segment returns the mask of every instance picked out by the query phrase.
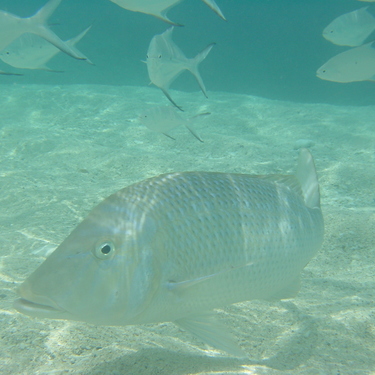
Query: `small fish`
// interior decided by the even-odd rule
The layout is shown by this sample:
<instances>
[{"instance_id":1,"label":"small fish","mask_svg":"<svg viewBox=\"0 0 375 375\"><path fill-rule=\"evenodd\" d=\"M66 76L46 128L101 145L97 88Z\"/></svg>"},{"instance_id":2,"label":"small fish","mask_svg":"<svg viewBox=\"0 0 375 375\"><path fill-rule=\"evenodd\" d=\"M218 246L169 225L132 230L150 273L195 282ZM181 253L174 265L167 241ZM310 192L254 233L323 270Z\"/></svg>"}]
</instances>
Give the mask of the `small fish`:
<instances>
[{"instance_id":1,"label":"small fish","mask_svg":"<svg viewBox=\"0 0 375 375\"><path fill-rule=\"evenodd\" d=\"M316 74L318 78L325 80L336 82L345 83L359 81L375 81L375 55L374 42L370 42L359 47L356 47L343 52L333 57L324 64L318 69Z\"/></svg>"},{"instance_id":2,"label":"small fish","mask_svg":"<svg viewBox=\"0 0 375 375\"><path fill-rule=\"evenodd\" d=\"M182 111L182 108L175 103L171 97L168 91L170 85L184 70L188 70L194 75L204 95L207 97L205 86L198 70L198 66L206 57L214 45L215 43L209 45L194 58L188 59L177 45L173 42L172 37L173 27L169 27L164 33L156 35L151 40L148 50L146 63L149 76L151 83L160 88L173 105Z\"/></svg>"},{"instance_id":3,"label":"small fish","mask_svg":"<svg viewBox=\"0 0 375 375\"><path fill-rule=\"evenodd\" d=\"M368 7L364 7L359 9L342 15L333 20L323 31L323 37L336 45L352 46L353 47L362 45L366 39L375 29L375 18L367 11Z\"/></svg>"},{"instance_id":4,"label":"small fish","mask_svg":"<svg viewBox=\"0 0 375 375\"><path fill-rule=\"evenodd\" d=\"M86 58L77 51L65 43L54 33L50 30L46 24L46 21L61 2L61 0L51 0L46 4L33 16L26 18L22 18L4 11L0 11L0 51L7 47L9 44L22 35L26 33L33 33L43 38L65 53L77 59L85 60Z\"/></svg>"},{"instance_id":5,"label":"small fish","mask_svg":"<svg viewBox=\"0 0 375 375\"><path fill-rule=\"evenodd\" d=\"M0 51L0 59L7 64L20 69L38 69L57 72L50 69L45 64L61 51L59 49L44 39L34 34L26 33L21 36L8 45L4 50ZM89 30L92 27L89 27L73 39L65 41L65 43L82 56L84 56L87 62L93 64L90 60L80 52L76 50L75 46Z\"/></svg>"},{"instance_id":6,"label":"small fish","mask_svg":"<svg viewBox=\"0 0 375 375\"><path fill-rule=\"evenodd\" d=\"M189 123L192 119L198 116L210 114L208 113L203 113L196 116L190 119L183 118L177 113L175 109L170 106L157 106L149 109L140 115L139 118L140 122L151 130L155 132L159 132L174 140L176 139L171 136L167 132L179 126L184 126L191 132L193 136L201 142L204 142L195 131L191 127Z\"/></svg>"},{"instance_id":7,"label":"small fish","mask_svg":"<svg viewBox=\"0 0 375 375\"><path fill-rule=\"evenodd\" d=\"M167 16L167 12L176 5L180 3L183 0L109 0L125 9L136 12L140 12L154 16L162 20L175 26L183 26L170 20ZM216 13L223 19L225 20L225 18L219 7L217 5L214 0L201 0L205 3Z\"/></svg>"},{"instance_id":8,"label":"small fish","mask_svg":"<svg viewBox=\"0 0 375 375\"><path fill-rule=\"evenodd\" d=\"M130 325L171 321L189 331L210 345L237 356L245 356L229 333L215 320L213 309L237 302L256 299L275 300L294 297L298 291L300 273L320 248L323 240L324 225L320 205L319 186L312 156L307 149L301 149L296 176L275 175L259 176L209 172L192 172L168 173L138 182L115 193L95 207L63 242L18 288L19 298L14 303L15 310L33 317L82 321L97 325Z\"/></svg>"}]
</instances>

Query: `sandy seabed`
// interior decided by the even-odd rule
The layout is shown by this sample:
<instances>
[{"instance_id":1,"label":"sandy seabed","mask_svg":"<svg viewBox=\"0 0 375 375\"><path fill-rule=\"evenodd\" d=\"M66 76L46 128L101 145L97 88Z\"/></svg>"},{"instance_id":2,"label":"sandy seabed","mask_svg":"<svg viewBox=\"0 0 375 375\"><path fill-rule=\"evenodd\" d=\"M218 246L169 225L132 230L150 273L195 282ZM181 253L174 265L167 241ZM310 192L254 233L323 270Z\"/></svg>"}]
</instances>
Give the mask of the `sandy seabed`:
<instances>
[{"instance_id":1,"label":"sandy seabed","mask_svg":"<svg viewBox=\"0 0 375 375\"><path fill-rule=\"evenodd\" d=\"M28 86L2 85L0 89L0 329L0 374L174 374L323 374L336 375L375 374L375 107L345 107L275 101L249 96L221 92L211 93L208 101L199 93L172 92L173 99L186 110L182 117L209 111L212 115L199 118L193 126L205 142L200 144L183 126L172 130L174 141L141 125L136 118L149 107L168 104L161 91L153 88L97 86L93 85L51 86L32 85ZM247 355L247 360L234 358L210 348L172 323L119 327L96 327L83 323L35 319L17 313L12 307L16 288L70 232L99 201L127 185L164 172L198 170L259 174L294 173L300 139L309 141L320 179L322 206L326 226L325 239L322 249L303 271L301 291L296 298L277 302L252 301L236 304L217 311L219 318L227 325Z\"/></svg>"}]
</instances>

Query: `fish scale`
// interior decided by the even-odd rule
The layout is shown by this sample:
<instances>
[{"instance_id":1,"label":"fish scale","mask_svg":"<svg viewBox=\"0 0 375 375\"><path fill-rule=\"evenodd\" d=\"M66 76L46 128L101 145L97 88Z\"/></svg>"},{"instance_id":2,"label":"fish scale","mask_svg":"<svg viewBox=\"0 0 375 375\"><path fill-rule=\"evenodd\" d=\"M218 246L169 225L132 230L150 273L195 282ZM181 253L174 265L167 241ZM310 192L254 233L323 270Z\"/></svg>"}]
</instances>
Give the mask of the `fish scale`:
<instances>
[{"instance_id":1,"label":"fish scale","mask_svg":"<svg viewBox=\"0 0 375 375\"><path fill-rule=\"evenodd\" d=\"M323 238L323 220L320 208L319 188L312 158L308 150L301 150L296 176L258 176L210 172L186 172L165 174L139 182L121 190L106 199L90 212L88 216L25 282L19 288L20 299L15 302L15 309L30 316L84 321L95 324L120 325L172 321L196 335L209 344L234 355L243 355L239 347L225 330L213 317L212 310L232 303L255 299L273 300L294 297L298 291L300 272L321 246Z\"/></svg>"}]
</instances>

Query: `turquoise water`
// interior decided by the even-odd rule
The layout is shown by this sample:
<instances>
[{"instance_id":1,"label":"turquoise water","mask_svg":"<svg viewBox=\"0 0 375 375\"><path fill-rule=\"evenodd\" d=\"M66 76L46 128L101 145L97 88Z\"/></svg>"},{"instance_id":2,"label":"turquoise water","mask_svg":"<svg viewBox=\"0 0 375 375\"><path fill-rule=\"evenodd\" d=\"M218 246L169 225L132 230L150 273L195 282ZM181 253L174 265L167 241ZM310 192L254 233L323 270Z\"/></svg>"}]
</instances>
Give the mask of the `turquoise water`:
<instances>
[{"instance_id":1,"label":"turquoise water","mask_svg":"<svg viewBox=\"0 0 375 375\"><path fill-rule=\"evenodd\" d=\"M321 35L322 31L335 17L366 5L354 0L311 0L307 1L283 0L236 0L235 5L230 1L217 2L228 20L224 22L200 0L185 0L167 13L171 19L186 26L174 31L174 39L188 57L193 57L209 43L216 42L216 47L200 68L208 90L250 94L273 99L351 105L373 104L374 85L368 81L346 85L322 81L315 77L316 70L331 57L346 49L329 43ZM168 25L153 17L124 10L107 0L64 0L50 19L54 31L64 40L75 36L88 26L94 26L78 46L96 64L93 68L61 54L50 63L57 70L65 70L65 74L46 74L42 72L28 72L23 78L2 78L7 82L59 84L99 84L144 86L149 83L146 67L141 61L145 59L148 46L152 37L166 30ZM26 1L22 0L0 0L0 8L27 17L44 4L43 0ZM196 91L196 81L185 73L172 87L181 90Z\"/></svg>"},{"instance_id":2,"label":"turquoise water","mask_svg":"<svg viewBox=\"0 0 375 375\"><path fill-rule=\"evenodd\" d=\"M327 42L320 32L334 17L365 5L356 1L235 1L216 0L228 20L224 22L200 0L186 0L170 11L169 18L186 25L174 30L174 40L190 58L212 42L218 43L199 68L210 98L204 98L191 74L185 73L172 85L171 95L185 110L185 118L205 111L212 114L198 118L193 127L205 142L200 144L183 126L170 132L176 140L151 132L139 122L138 116L150 107L169 104L160 89L150 86L144 60L151 37L167 29L168 25L147 15L125 11L107 0L83 1L64 0L50 19L54 31L65 40L92 24L92 29L77 46L96 64L90 65L59 53L48 65L65 73L20 70L1 64L0 69L25 74L21 76L0 76L0 333L0 373L11 374L360 374L375 374L375 350L374 258L375 252L375 175L374 84L370 82L344 84L322 81L315 77L315 71L324 62L343 48ZM82 323L35 319L17 313L12 306L16 288L103 198L130 184L161 173L174 171L201 170L256 174L293 174L301 140L308 140L319 174L326 230L323 248L303 271L301 291L296 298L279 302L251 301L230 306L217 312L220 319L235 336L248 358L239 360L214 350L171 323L123 327L97 327ZM0 8L23 16L31 15L45 1L1 0Z\"/></svg>"}]
</instances>

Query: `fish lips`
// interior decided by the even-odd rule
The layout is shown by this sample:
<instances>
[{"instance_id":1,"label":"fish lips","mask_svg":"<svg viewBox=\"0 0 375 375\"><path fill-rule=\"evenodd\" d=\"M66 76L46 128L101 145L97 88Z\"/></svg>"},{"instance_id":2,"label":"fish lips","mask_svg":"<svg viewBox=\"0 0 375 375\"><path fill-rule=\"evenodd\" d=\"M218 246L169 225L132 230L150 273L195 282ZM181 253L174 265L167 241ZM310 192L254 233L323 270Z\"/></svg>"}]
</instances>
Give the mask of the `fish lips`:
<instances>
[{"instance_id":1,"label":"fish lips","mask_svg":"<svg viewBox=\"0 0 375 375\"><path fill-rule=\"evenodd\" d=\"M13 304L13 307L19 312L32 317L42 318L59 319L68 319L69 313L60 307L53 301L47 297L35 295L30 291L22 285L18 290L18 294L19 294L21 298L16 299Z\"/></svg>"}]
</instances>

